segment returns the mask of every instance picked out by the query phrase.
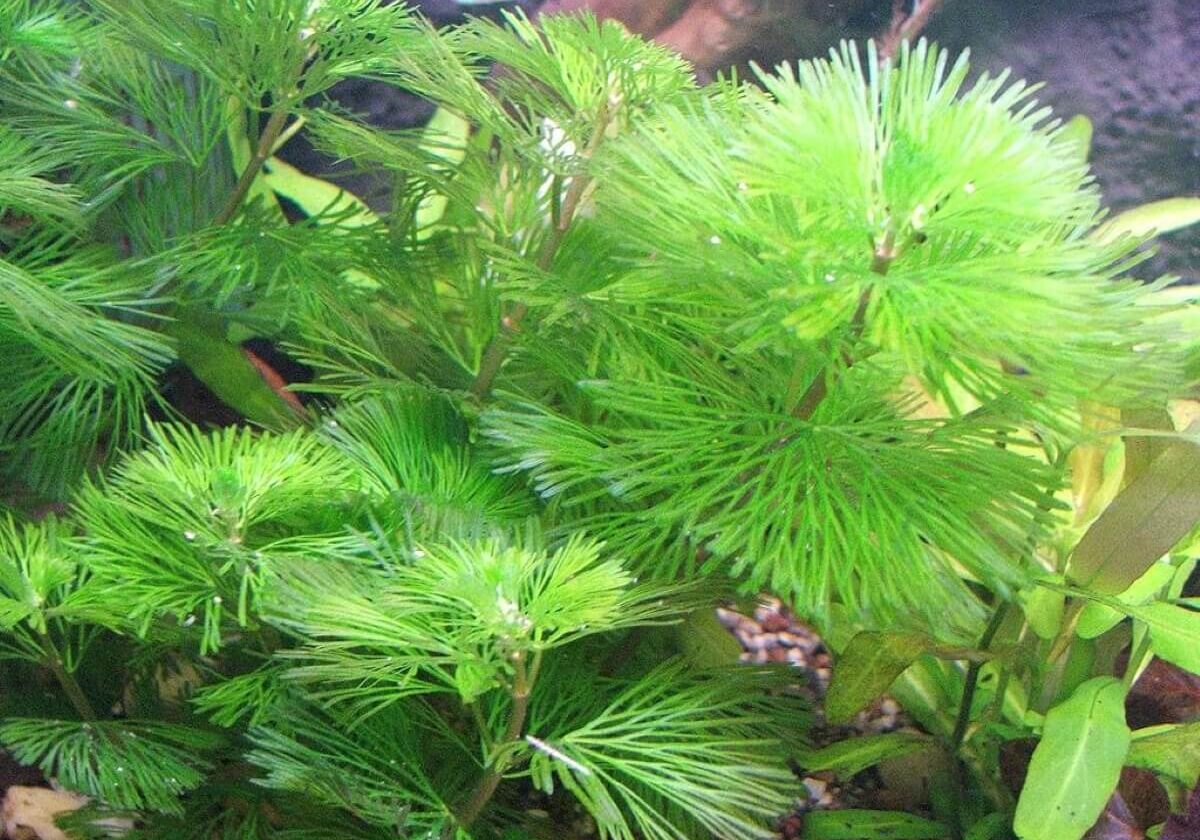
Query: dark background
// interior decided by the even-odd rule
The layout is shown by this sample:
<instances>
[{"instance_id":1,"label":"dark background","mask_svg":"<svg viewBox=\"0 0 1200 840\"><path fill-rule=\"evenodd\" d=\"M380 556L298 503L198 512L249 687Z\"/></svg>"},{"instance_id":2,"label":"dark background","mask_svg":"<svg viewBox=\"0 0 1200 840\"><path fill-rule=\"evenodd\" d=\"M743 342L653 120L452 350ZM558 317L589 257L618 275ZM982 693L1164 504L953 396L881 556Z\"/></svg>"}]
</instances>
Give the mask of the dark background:
<instances>
[{"instance_id":1,"label":"dark background","mask_svg":"<svg viewBox=\"0 0 1200 840\"><path fill-rule=\"evenodd\" d=\"M1016 78L1046 82L1038 96L1064 118L1082 112L1094 123L1093 166L1108 203L1117 211L1154 199L1200 194L1200 0L945 0L925 34L954 50L971 48L975 69L995 72L1010 66ZM774 6L772 23L752 33L736 59L769 63L819 54L843 37L865 38L885 31L891 14L891 0L768 0ZM418 126L429 116L428 106L384 84L357 81L343 84L333 94L342 104L385 128ZM1200 283L1200 231L1193 229L1162 237L1159 255L1139 272L1145 275L1172 273ZM538 1L461 7L452 0L420 0L414 4L437 22L454 23L466 12L488 14L517 5L535 12ZM329 172L332 167L301 144L294 144L288 155L306 169ZM349 178L346 185L376 201L384 200L381 186L362 178ZM695 4L726 8L748 4L739 0L695 0ZM612 0L591 0L597 7Z\"/></svg>"}]
</instances>

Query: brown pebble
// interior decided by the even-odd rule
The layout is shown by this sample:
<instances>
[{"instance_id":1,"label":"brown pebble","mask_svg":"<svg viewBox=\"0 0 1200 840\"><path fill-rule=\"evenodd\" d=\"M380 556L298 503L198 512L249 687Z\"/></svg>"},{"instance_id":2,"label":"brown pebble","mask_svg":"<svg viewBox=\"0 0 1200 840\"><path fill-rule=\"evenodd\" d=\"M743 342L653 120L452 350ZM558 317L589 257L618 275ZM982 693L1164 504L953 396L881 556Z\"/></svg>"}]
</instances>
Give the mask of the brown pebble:
<instances>
[{"instance_id":1,"label":"brown pebble","mask_svg":"<svg viewBox=\"0 0 1200 840\"><path fill-rule=\"evenodd\" d=\"M744 649L751 651L762 650L769 646L764 634L760 633L751 633L745 632L740 629L733 633Z\"/></svg>"},{"instance_id":2,"label":"brown pebble","mask_svg":"<svg viewBox=\"0 0 1200 840\"><path fill-rule=\"evenodd\" d=\"M756 615L765 631L776 632L788 631L791 625L789 619L778 612L772 612L760 617L756 611Z\"/></svg>"},{"instance_id":3,"label":"brown pebble","mask_svg":"<svg viewBox=\"0 0 1200 840\"><path fill-rule=\"evenodd\" d=\"M746 616L739 616L736 631L751 634L758 634L762 632L762 627L760 623Z\"/></svg>"},{"instance_id":4,"label":"brown pebble","mask_svg":"<svg viewBox=\"0 0 1200 840\"><path fill-rule=\"evenodd\" d=\"M719 622L728 629L735 629L743 617L737 612L719 606L716 610L716 616Z\"/></svg>"},{"instance_id":5,"label":"brown pebble","mask_svg":"<svg viewBox=\"0 0 1200 840\"><path fill-rule=\"evenodd\" d=\"M825 794L829 784L824 780L811 777L807 777L803 780L803 784L808 793L809 799L817 799Z\"/></svg>"}]
</instances>

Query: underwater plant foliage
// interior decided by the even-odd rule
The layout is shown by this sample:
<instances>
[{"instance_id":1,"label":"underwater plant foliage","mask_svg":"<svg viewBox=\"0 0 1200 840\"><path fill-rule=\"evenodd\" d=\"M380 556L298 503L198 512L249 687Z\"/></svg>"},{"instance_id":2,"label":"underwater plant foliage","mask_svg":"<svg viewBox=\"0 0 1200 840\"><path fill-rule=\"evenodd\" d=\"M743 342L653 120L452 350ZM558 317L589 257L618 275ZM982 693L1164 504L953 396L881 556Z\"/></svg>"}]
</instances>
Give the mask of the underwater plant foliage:
<instances>
[{"instance_id":1,"label":"underwater plant foliage","mask_svg":"<svg viewBox=\"0 0 1200 840\"><path fill-rule=\"evenodd\" d=\"M108 836L121 815L129 838L541 838L587 829L603 839L770 838L800 787L789 763L850 774L920 746L965 771L931 776L935 797L911 836L1078 838L1098 819L1125 764L1153 769L1180 799L1200 764L1163 755L1196 735L1185 726L1131 733L1120 710L1135 676L1155 656L1197 673L1200 628L1183 588L1193 567L1195 444L1179 401L1190 381L1192 311L1177 292L1129 277L1154 224L1108 219L1074 130L1052 118L1023 81L970 75L968 63L922 41L881 62L872 45L843 44L826 58L700 87L677 54L587 16L510 17L436 31L404 7L370 0L95 0L90 3L0 0L0 464L7 485L0 531L0 745L92 802L65 822L78 837ZM807 736L814 717L786 667L740 665L694 642L718 601L770 591L825 635L840 659L824 712L836 723L890 689L925 734L814 749ZM321 96L354 75L420 92L440 108L424 132L382 132ZM276 154L299 132L321 150L393 185L385 207L294 168ZM171 387L184 370L240 419L223 427L189 411ZM1019 795L998 782L1001 743L1040 737ZM280 348L312 373L289 389L249 340ZM845 811L857 837L898 836L870 811ZM1126 639L1133 650L1117 677L1094 652ZM806 836L846 836L847 826L816 820Z\"/></svg>"}]
</instances>

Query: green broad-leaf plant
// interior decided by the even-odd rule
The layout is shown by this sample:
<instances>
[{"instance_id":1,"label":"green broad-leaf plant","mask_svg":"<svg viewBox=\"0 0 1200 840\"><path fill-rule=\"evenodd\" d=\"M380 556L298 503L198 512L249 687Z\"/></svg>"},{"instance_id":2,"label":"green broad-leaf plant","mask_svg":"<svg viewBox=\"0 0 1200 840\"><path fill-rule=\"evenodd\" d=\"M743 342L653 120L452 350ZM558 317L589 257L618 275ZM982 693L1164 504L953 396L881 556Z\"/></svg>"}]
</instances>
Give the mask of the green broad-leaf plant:
<instances>
[{"instance_id":1,"label":"green broad-leaf plant","mask_svg":"<svg viewBox=\"0 0 1200 840\"><path fill-rule=\"evenodd\" d=\"M1075 124L1059 125L1020 82L969 75L967 63L921 42L888 61L848 43L824 59L700 88L679 56L584 15L474 22L437 32L401 5L369 0L0 0L0 460L7 516L0 524L0 745L91 802L67 821L75 837L189 838L769 838L800 788L787 761L848 774L914 752L929 769L931 803L922 816L857 813L811 821L805 836L1079 838L1098 817L1124 765L1152 768L1181 792L1200 770L1194 725L1130 733L1121 712L1126 690L1152 655L1199 672L1200 620L1182 593L1193 563L1189 535L1200 513L1194 428L1172 422L1167 401L1186 392L1193 311L1179 295L1127 276L1149 234L1192 212L1187 201L1106 221ZM702 644L705 612L735 592L774 592L824 633L841 657L825 714L837 722L890 688L925 731L807 748L808 715L787 670L728 664ZM323 98L331 85L357 75L423 94L439 108L425 132L381 132ZM368 203L281 160L282 147L296 134L392 188ZM171 389L185 370L245 421L222 429L191 422ZM311 369L311 381L283 392L244 341L265 339ZM1040 737L1019 798L998 781L1003 742ZM1110 667L1126 639L1128 666Z\"/></svg>"}]
</instances>

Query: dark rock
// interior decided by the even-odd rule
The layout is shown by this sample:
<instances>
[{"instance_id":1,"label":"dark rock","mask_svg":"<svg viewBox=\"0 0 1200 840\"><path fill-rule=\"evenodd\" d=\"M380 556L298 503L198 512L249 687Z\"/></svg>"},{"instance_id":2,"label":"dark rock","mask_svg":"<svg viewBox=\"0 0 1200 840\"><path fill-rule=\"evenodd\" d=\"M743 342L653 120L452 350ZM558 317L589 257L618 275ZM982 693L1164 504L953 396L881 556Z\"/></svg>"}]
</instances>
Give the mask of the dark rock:
<instances>
[{"instance_id":1,"label":"dark rock","mask_svg":"<svg viewBox=\"0 0 1200 840\"><path fill-rule=\"evenodd\" d=\"M971 47L974 66L994 72L1011 66L1015 78L1046 82L1038 96L1065 118L1081 112L1091 119L1095 128L1092 163L1107 203L1117 212L1150 200L1200 193L1200 3L1195 0L1061 0L1052 4L1041 0L948 0L927 31L929 36L954 49ZM1145 277L1169 272L1200 283L1200 231L1194 228L1163 237L1159 256L1138 271Z\"/></svg>"},{"instance_id":2,"label":"dark rock","mask_svg":"<svg viewBox=\"0 0 1200 840\"><path fill-rule=\"evenodd\" d=\"M0 750L0 798L10 786L40 786L46 784L46 780L38 769L20 764L6 751Z\"/></svg>"}]
</instances>

